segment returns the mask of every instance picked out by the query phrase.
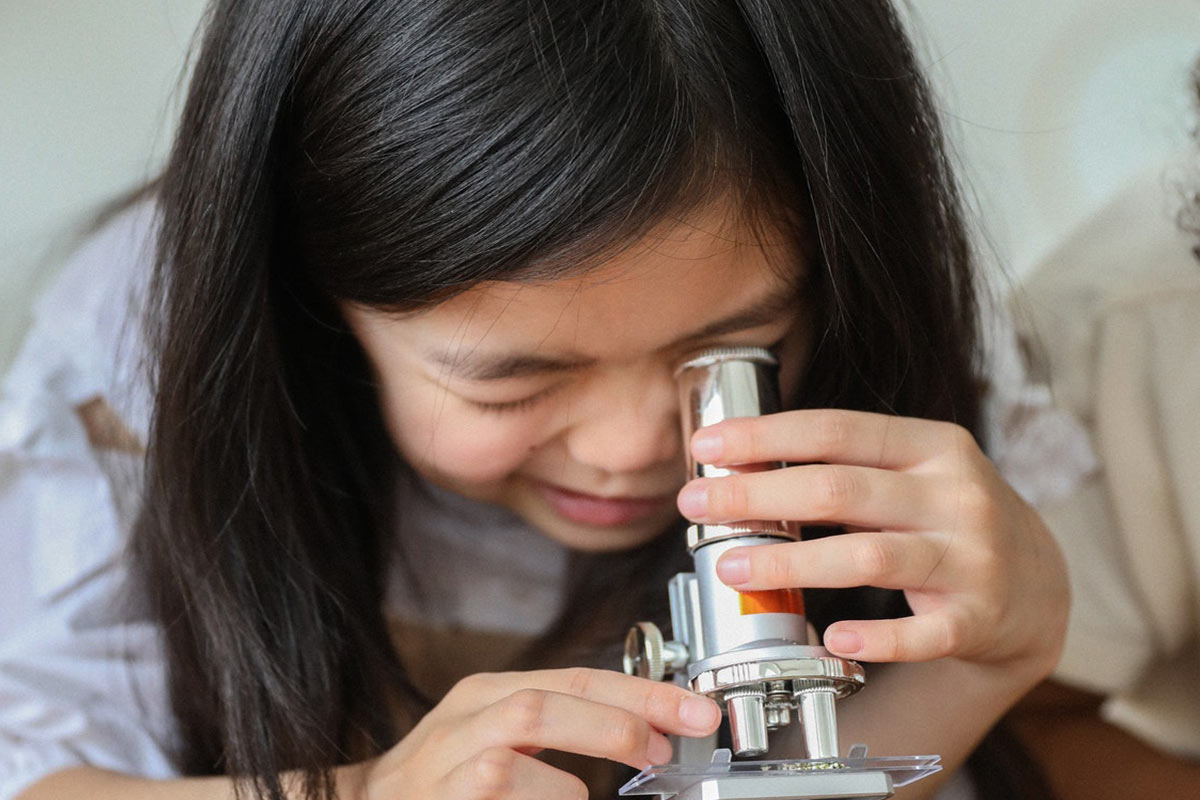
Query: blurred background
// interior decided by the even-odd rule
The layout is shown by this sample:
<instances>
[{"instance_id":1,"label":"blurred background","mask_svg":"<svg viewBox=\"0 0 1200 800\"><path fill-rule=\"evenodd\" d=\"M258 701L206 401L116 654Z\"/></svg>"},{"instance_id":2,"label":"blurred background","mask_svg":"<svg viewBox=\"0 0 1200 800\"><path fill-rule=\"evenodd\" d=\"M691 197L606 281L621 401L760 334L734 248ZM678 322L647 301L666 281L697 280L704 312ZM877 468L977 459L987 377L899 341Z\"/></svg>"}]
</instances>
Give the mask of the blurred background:
<instances>
[{"instance_id":1,"label":"blurred background","mask_svg":"<svg viewBox=\"0 0 1200 800\"><path fill-rule=\"evenodd\" d=\"M1131 179L1186 151L1193 119L1187 74L1200 52L1200 0L911 0L906 11L947 123L989 261L1018 277L1027 272L1076 226ZM106 202L154 175L169 145L191 39L206 4L201 0L1 0L0 5L0 373L8 365L28 323L30 302L53 276L92 215Z\"/></svg>"}]
</instances>

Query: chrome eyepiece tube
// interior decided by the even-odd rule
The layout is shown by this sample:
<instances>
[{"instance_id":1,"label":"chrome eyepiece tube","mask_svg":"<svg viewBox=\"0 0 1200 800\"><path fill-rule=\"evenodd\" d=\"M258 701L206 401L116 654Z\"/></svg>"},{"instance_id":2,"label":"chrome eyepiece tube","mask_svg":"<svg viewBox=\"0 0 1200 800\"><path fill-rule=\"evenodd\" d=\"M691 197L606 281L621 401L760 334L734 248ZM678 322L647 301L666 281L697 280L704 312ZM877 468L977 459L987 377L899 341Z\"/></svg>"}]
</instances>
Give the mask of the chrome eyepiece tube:
<instances>
[{"instance_id":1,"label":"chrome eyepiece tube","mask_svg":"<svg viewBox=\"0 0 1200 800\"><path fill-rule=\"evenodd\" d=\"M675 371L679 390L682 432L689 478L722 477L738 472L763 471L781 466L777 464L739 466L737 470L700 463L691 455L689 443L695 430L727 419L765 415L781 411L777 372L777 360L768 350L752 347L731 347L706 350L684 361ZM748 521L730 525L700 525L689 527L688 544L693 553L701 544L755 533L789 539L797 539L782 522Z\"/></svg>"},{"instance_id":2,"label":"chrome eyepiece tube","mask_svg":"<svg viewBox=\"0 0 1200 800\"><path fill-rule=\"evenodd\" d=\"M632 630L626 642L626 671L655 678L674 673L684 674L691 690L714 697L726 710L734 750L738 756L761 756L768 752L770 732L787 726L794 717L803 727L808 758L835 761L839 756L833 700L858 690L865 680L860 664L832 656L822 648L808 644L803 599L799 589L740 592L719 581L714 566L728 549L784 542L798 538L790 525L781 521L748 520L725 524L699 524L688 527L687 543L696 571L676 575L668 585L674 641L666 642L653 624L642 622ZM690 356L677 369L683 438L689 477L718 478L740 473L780 468L781 463L721 467L700 463L690 456L689 440L697 429L728 419L775 413L781 409L776 358L764 348L713 348Z\"/></svg>"}]
</instances>

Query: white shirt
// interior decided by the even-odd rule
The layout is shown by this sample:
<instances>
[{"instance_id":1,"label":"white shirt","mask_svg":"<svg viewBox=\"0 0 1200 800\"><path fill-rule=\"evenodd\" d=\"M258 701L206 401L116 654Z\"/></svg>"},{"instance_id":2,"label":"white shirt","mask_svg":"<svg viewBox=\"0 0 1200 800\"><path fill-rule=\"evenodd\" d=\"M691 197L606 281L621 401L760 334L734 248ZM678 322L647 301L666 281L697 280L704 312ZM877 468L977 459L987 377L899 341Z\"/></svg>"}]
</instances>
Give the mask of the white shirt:
<instances>
[{"instance_id":1,"label":"white shirt","mask_svg":"<svg viewBox=\"0 0 1200 800\"><path fill-rule=\"evenodd\" d=\"M127 314L145 285L152 253L153 210L147 203L124 214L87 242L36 307L34 326L0 393L0 562L4 578L0 588L0 800L5 800L53 771L84 764L155 778L175 775L169 756L175 734L165 690L163 658L154 629L126 592L122 546L138 504L139 458L92 448L75 408L91 399L103 397L135 434L145 437L150 405L136 325ZM476 505L436 490L430 502L405 502L406 523L420 526L439 546L412 548L414 574L437 574L443 603L421 607L416 589L396 576L389 582L388 609L400 617L417 611L425 622L534 635L551 622L563 592L565 551L502 510ZM1002 384L1019 388L992 394L989 439L1001 447L1000 465L1032 494L1060 494L1056 485L1077 475L1090 456L1073 435L1074 429L1047 409L1045 395L1009 375ZM1056 464L1023 443L1031 430L1062 444ZM1010 374L1017 358L1001 347L996 371ZM970 797L970 788L959 778L940 797Z\"/></svg>"},{"instance_id":2,"label":"white shirt","mask_svg":"<svg viewBox=\"0 0 1200 800\"><path fill-rule=\"evenodd\" d=\"M169 716L162 714L165 696L161 655L154 630L121 597L124 575L120 553L136 495L118 491L136 481L137 459L93 451L75 407L95 397L111 398L135 430L144 430L148 405L134 390L138 361L126 321L129 293L136 290L139 264L146 264L151 211L144 206L107 227L83 247L35 309L35 325L0 391L0 553L4 575L0 596L0 797L9 798L43 775L82 763L154 777L168 777L173 771L167 756L171 738Z\"/></svg>"}]
</instances>

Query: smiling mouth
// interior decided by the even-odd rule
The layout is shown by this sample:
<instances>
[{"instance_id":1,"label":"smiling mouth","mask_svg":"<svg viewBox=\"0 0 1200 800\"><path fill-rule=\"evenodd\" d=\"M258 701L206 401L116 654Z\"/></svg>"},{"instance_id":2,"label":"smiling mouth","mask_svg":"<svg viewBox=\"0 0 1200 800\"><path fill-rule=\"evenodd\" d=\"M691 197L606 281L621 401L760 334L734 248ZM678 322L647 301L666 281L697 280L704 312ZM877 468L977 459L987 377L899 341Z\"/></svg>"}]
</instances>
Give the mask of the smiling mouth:
<instances>
[{"instance_id":1,"label":"smiling mouth","mask_svg":"<svg viewBox=\"0 0 1200 800\"><path fill-rule=\"evenodd\" d=\"M613 527L631 524L660 514L664 508L673 506L674 494L666 494L649 497L605 497L573 490L540 481L531 481L533 487L558 515L573 522L602 527Z\"/></svg>"}]
</instances>

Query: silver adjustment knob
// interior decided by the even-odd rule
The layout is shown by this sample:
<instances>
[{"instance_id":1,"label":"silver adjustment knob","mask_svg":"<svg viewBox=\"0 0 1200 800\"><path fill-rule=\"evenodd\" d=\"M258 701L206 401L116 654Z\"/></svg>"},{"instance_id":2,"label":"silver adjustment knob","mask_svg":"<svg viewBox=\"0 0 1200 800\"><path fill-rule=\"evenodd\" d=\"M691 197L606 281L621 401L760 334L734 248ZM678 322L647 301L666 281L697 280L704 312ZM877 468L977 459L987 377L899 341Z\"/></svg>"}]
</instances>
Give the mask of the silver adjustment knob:
<instances>
[{"instance_id":1,"label":"silver adjustment knob","mask_svg":"<svg viewBox=\"0 0 1200 800\"><path fill-rule=\"evenodd\" d=\"M653 622L639 622L630 629L625 640L623 667L625 673L658 681L664 677L664 667L663 658L664 640L661 632Z\"/></svg>"},{"instance_id":2,"label":"silver adjustment knob","mask_svg":"<svg viewBox=\"0 0 1200 800\"><path fill-rule=\"evenodd\" d=\"M631 628L626 638L623 660L623 667L626 674L648 678L655 681L686 668L689 658L687 646L681 642L665 641L659 628L653 622L640 622Z\"/></svg>"}]
</instances>

